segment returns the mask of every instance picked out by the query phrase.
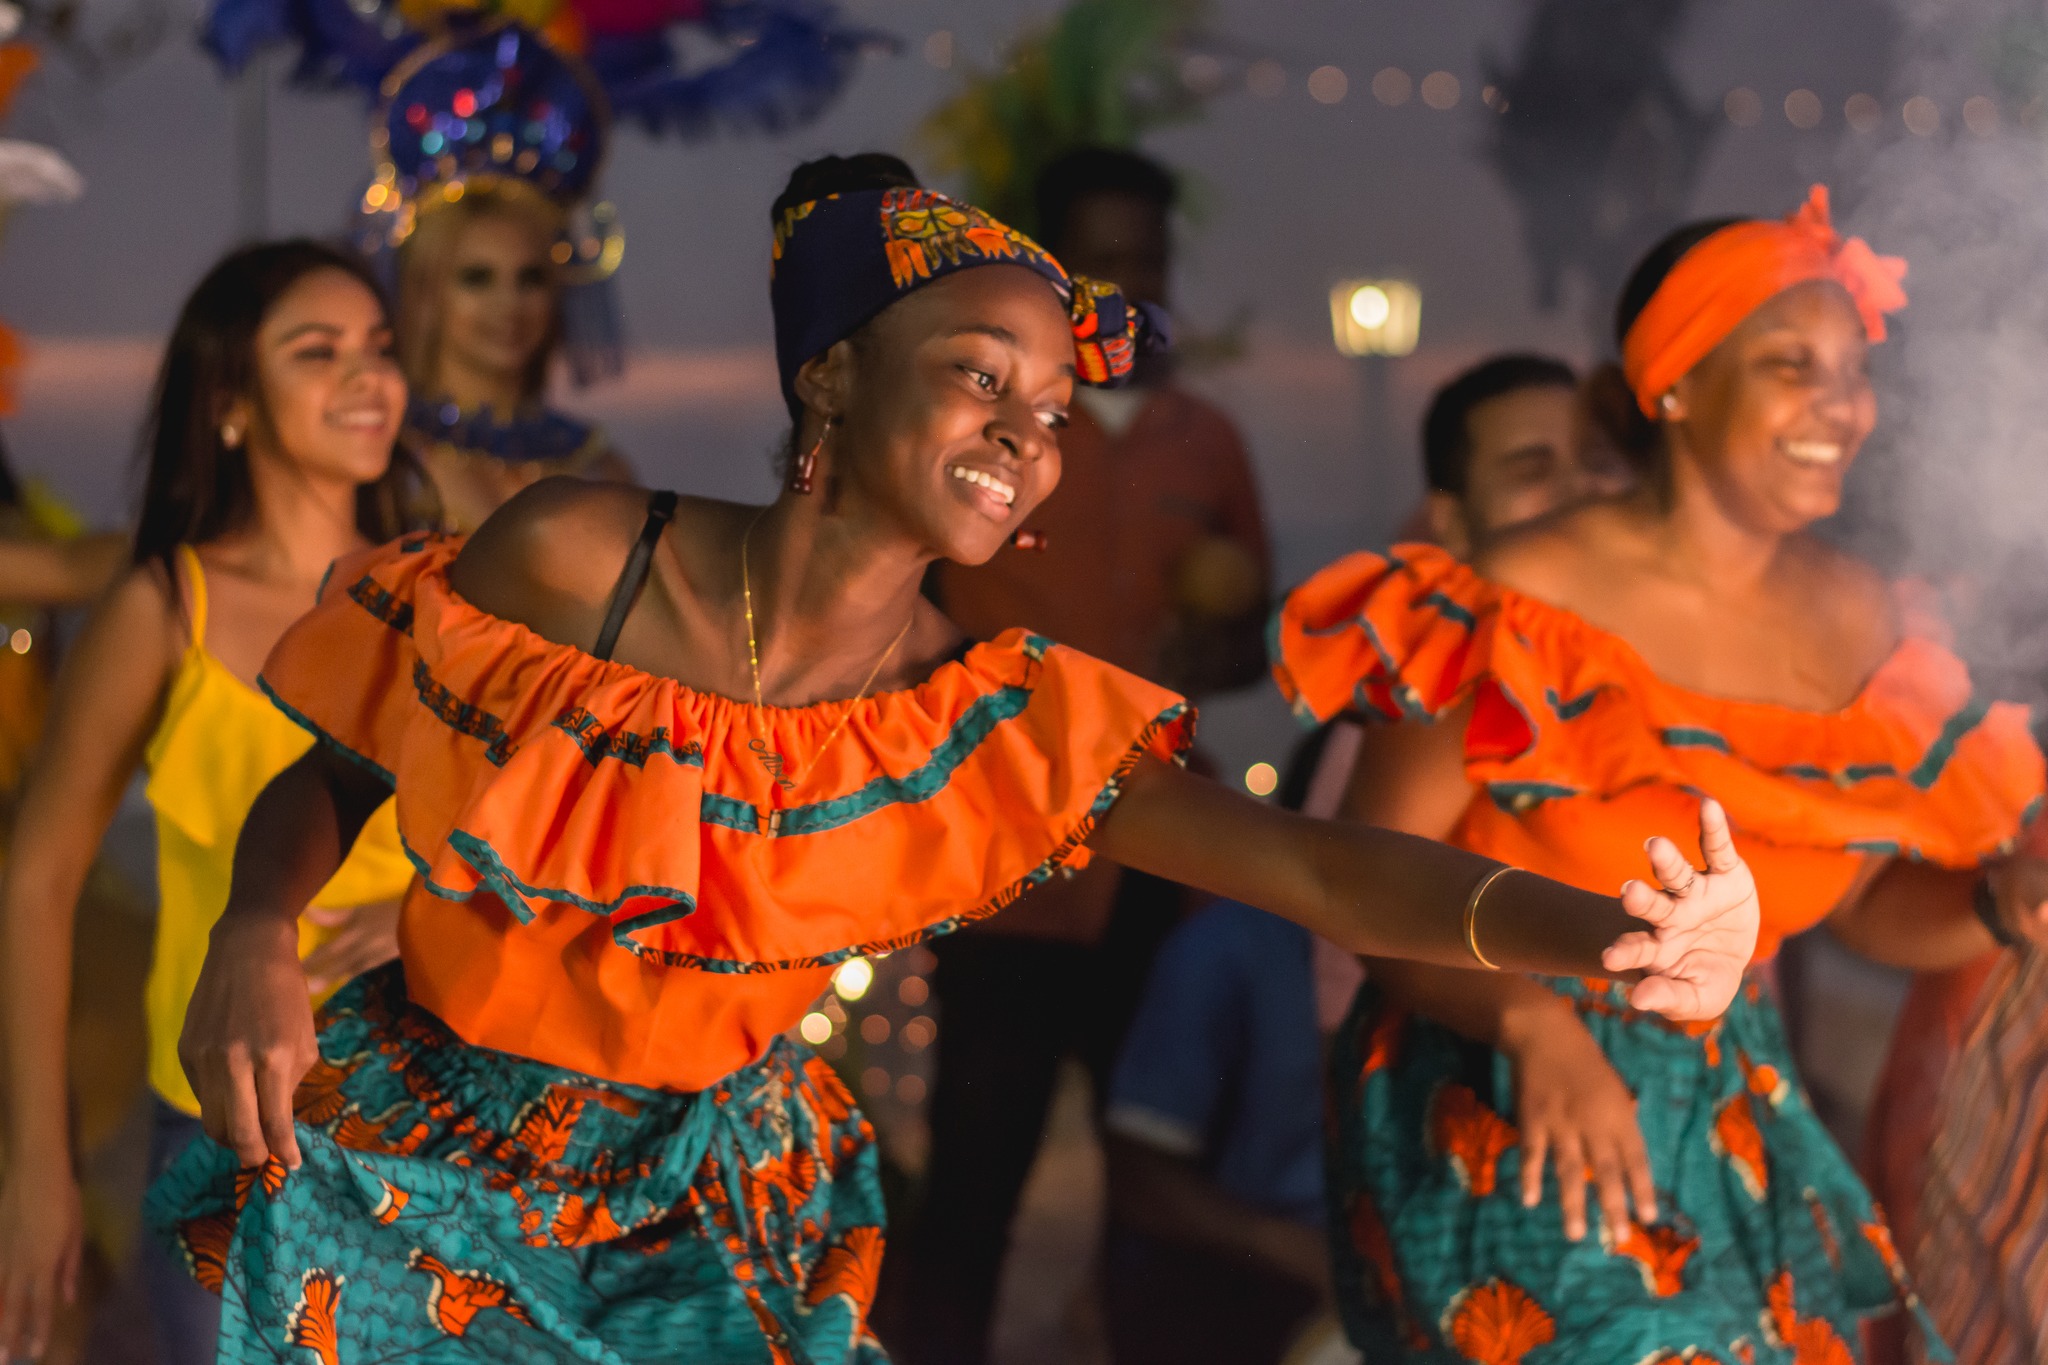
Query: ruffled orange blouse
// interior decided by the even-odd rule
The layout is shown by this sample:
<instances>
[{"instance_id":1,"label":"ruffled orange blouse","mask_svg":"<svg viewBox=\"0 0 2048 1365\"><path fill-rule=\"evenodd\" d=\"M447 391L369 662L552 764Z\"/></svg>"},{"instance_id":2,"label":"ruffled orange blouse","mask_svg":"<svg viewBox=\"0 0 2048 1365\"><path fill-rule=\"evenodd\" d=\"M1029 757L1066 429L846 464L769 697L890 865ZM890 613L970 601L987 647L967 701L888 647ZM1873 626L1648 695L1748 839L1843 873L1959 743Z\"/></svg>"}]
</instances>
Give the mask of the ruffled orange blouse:
<instances>
[{"instance_id":1,"label":"ruffled orange blouse","mask_svg":"<svg viewBox=\"0 0 2048 1365\"><path fill-rule=\"evenodd\" d=\"M787 709L749 706L560 645L465 602L447 581L460 538L420 535L339 563L313 612L289 630L264 667L263 687L287 714L394 785L400 836L420 876L406 899L400 935L409 993L469 1042L625 1083L698 1090L752 1060L818 998L839 961L908 945L993 913L1030 886L1087 860L1086 837L1143 755L1177 760L1192 741L1193 713L1179 697L1113 667L1018 630L973 648L914 688L856 701L836 743L824 746L846 703Z\"/></svg>"},{"instance_id":2,"label":"ruffled orange blouse","mask_svg":"<svg viewBox=\"0 0 2048 1365\"><path fill-rule=\"evenodd\" d=\"M1349 711L1390 720L1434 720L1471 698L1475 706L1465 740L1465 770L1479 791L1450 838L1461 847L1604 894L1645 873L1642 842L1661 833L1689 846L1700 794L1721 800L1758 882L1764 916L1757 957L1770 957L1784 937L1817 924L1842 900L1867 857L1898 855L1966 868L2006 849L2039 807L2045 771L2021 706L1977 700L1963 663L1924 633L1911 632L1847 708L1827 713L1700 695L1659 679L1629 644L1566 610L1488 582L1439 548L1401 545L1388 557L1358 553L1325 568L1289 596L1276 619L1275 677L1300 716L1315 722Z\"/></svg>"}]
</instances>

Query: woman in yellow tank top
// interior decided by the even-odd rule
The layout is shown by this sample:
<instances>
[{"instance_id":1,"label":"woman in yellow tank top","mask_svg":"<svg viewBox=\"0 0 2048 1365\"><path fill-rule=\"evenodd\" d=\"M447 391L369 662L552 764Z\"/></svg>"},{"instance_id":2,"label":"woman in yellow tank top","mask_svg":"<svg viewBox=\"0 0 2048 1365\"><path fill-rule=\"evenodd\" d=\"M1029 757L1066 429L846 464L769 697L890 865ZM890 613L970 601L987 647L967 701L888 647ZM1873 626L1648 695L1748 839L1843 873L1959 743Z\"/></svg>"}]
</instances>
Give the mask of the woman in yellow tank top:
<instances>
[{"instance_id":1,"label":"woman in yellow tank top","mask_svg":"<svg viewBox=\"0 0 2048 1365\"><path fill-rule=\"evenodd\" d=\"M406 397L378 287L355 259L307 241L242 248L215 266L185 305L167 347L145 440L150 463L131 567L95 610L61 674L46 736L29 773L0 879L0 1027L6 1162L0 1172L0 1319L28 1325L17 1341L0 1341L0 1358L40 1355L51 1310L75 1294L83 1227L66 1117L66 1024L76 901L98 843L129 778L146 764L159 841L160 911L145 1004L156 1115L151 1162L165 1163L199 1132L197 1104L177 1060L176 1043L211 930L226 902L235 842L256 794L309 747L306 733L272 706L251 681L281 632L311 605L331 560L395 533L391 461ZM311 989L330 989L395 952L396 903L412 876L387 805L315 901L299 940ZM142 1269L166 1365L212 1359L220 1303L151 1246Z\"/></svg>"}]
</instances>

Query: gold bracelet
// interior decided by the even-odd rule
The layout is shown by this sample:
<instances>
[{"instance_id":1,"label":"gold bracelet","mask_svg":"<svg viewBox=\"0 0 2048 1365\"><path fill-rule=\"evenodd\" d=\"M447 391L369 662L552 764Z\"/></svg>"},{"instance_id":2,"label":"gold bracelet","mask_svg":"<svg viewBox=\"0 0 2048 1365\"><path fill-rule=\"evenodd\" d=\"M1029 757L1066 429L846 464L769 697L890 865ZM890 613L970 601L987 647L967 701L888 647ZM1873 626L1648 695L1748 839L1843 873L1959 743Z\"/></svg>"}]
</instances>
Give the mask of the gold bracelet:
<instances>
[{"instance_id":1,"label":"gold bracelet","mask_svg":"<svg viewBox=\"0 0 2048 1365\"><path fill-rule=\"evenodd\" d=\"M1476 934L1477 913L1484 894L1498 879L1514 869L1504 865L1495 869L1479 881L1471 892L1465 905L1463 923L1465 943L1471 955L1479 965L1490 971L1500 971L1499 965L1486 957L1479 946Z\"/></svg>"}]
</instances>

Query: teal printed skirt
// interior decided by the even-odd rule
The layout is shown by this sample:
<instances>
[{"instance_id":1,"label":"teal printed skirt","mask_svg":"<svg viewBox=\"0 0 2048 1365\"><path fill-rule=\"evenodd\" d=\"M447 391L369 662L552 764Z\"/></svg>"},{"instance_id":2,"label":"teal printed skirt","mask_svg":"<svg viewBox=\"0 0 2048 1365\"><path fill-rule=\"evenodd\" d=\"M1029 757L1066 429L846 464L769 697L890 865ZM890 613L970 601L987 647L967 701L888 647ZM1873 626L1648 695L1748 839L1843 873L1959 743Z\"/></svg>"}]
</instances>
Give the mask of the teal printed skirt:
<instances>
[{"instance_id":1,"label":"teal printed skirt","mask_svg":"<svg viewBox=\"0 0 2048 1365\"><path fill-rule=\"evenodd\" d=\"M295 1097L302 1167L241 1169L229 1148L196 1141L149 1191L147 1217L203 1282L223 1295L220 1360L227 1365L383 1365L387 1362L691 1362L706 1365L887 1365L865 1324L883 1248L883 1211L872 1133L835 1074L810 1052L780 1039L763 1058L696 1095L628 1087L466 1044L408 998L396 963L349 984L321 1012L318 1061Z\"/></svg>"},{"instance_id":2,"label":"teal printed skirt","mask_svg":"<svg viewBox=\"0 0 2048 1365\"><path fill-rule=\"evenodd\" d=\"M1368 1361L1503 1365L1848 1365L1860 1357L1860 1322L1903 1305L1920 1314L1880 1213L1796 1082L1778 1014L1753 978L1713 1026L1682 1026L1629 1010L1621 986L1554 979L1634 1095L1658 1193L1660 1222L1613 1229L1590 1207L1588 1236L1577 1244L1565 1240L1554 1176L1539 1207L1523 1208L1511 1064L1503 1055L1387 1005L1368 981L1332 1053L1330 1181L1335 1278L1347 1328Z\"/></svg>"}]
</instances>

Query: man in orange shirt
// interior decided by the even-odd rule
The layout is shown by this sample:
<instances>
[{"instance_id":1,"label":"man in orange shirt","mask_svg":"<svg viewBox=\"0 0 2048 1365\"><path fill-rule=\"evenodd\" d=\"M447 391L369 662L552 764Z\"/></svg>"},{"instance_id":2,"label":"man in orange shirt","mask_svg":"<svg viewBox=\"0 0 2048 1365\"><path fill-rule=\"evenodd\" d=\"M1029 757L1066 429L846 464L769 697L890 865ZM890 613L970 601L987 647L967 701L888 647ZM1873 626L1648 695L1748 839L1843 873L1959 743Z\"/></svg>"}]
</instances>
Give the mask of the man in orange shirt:
<instances>
[{"instance_id":1,"label":"man in orange shirt","mask_svg":"<svg viewBox=\"0 0 2048 1365\"><path fill-rule=\"evenodd\" d=\"M924 1209L905 1244L905 1289L919 1308L891 1345L909 1365L971 1365L985 1359L998 1279L1019 1194L1038 1150L1061 1058L1076 1054L1092 1073L1098 1110L1153 953L1180 913L1180 888L1098 861L1086 871L1033 890L984 927L935 944L941 1021ZM1071 425L1061 438L1064 474L1031 526L1043 548L1008 547L981 568L939 565L932 594L968 635L984 638L1023 625L1192 696L1248 685L1265 676L1263 625L1269 594L1269 554L1257 489L1241 437L1222 411L1186 392L1163 366L1130 389L1108 394L1077 390ZM1130 152L1087 147L1050 164L1038 185L1039 228L1046 243L1073 270L1115 282L1136 300L1164 304L1176 183L1162 166Z\"/></svg>"}]
</instances>

